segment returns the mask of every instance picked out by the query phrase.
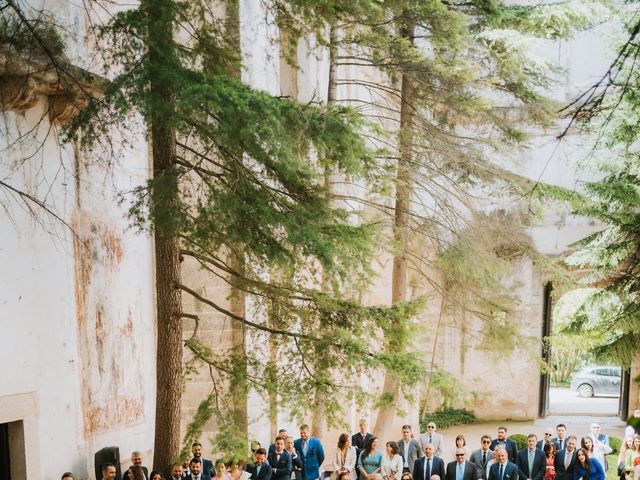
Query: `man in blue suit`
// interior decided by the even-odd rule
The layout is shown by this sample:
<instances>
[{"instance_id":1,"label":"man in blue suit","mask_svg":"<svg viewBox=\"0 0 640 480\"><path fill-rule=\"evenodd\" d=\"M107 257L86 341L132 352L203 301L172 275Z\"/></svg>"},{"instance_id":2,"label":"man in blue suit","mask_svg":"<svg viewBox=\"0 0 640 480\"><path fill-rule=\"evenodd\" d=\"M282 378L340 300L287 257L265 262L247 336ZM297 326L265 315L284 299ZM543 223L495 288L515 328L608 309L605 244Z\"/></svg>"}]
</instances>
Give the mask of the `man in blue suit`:
<instances>
[{"instance_id":1,"label":"man in blue suit","mask_svg":"<svg viewBox=\"0 0 640 480\"><path fill-rule=\"evenodd\" d=\"M413 473L414 480L430 480L433 475L438 475L441 480L445 480L445 467L444 462L441 458L434 455L434 445L428 442L424 447L425 456L417 459L414 464Z\"/></svg>"},{"instance_id":2,"label":"man in blue suit","mask_svg":"<svg viewBox=\"0 0 640 480\"><path fill-rule=\"evenodd\" d=\"M546 470L546 461L544 453L536 446L537 442L537 438L535 434L529 434L527 438L527 448L523 449L518 453L517 460L518 472L521 480L542 480Z\"/></svg>"},{"instance_id":3,"label":"man in blue suit","mask_svg":"<svg viewBox=\"0 0 640 480\"><path fill-rule=\"evenodd\" d=\"M294 441L294 445L295 449L303 463L302 476L302 480L316 480L320 478L319 466L323 463L325 456L321 442L316 438L311 437L308 425L304 424L300 428L300 438Z\"/></svg>"},{"instance_id":4,"label":"man in blue suit","mask_svg":"<svg viewBox=\"0 0 640 480\"><path fill-rule=\"evenodd\" d=\"M494 455L495 463L490 467L488 480L518 480L518 469L516 465L508 460L508 454L506 448L499 444L494 451Z\"/></svg>"},{"instance_id":5,"label":"man in blue suit","mask_svg":"<svg viewBox=\"0 0 640 480\"><path fill-rule=\"evenodd\" d=\"M272 475L271 480L290 480L293 467L292 466L292 461L291 456L284 450L285 440L279 437L275 439L274 446L275 444L274 450L268 454L267 460L272 469Z\"/></svg>"},{"instance_id":6,"label":"man in blue suit","mask_svg":"<svg viewBox=\"0 0 640 480\"><path fill-rule=\"evenodd\" d=\"M503 446L507 453L509 462L515 463L517 455L517 444L511 439L506 437L507 432L507 428L503 426L498 427L497 438L492 440L491 446L490 448L495 452L496 446Z\"/></svg>"},{"instance_id":7,"label":"man in blue suit","mask_svg":"<svg viewBox=\"0 0 640 480\"><path fill-rule=\"evenodd\" d=\"M272 474L272 469L270 465L266 462L267 455L267 451L263 448L258 448L255 453L255 464L250 464L245 467L245 471L251 475L250 480L271 480Z\"/></svg>"}]
</instances>

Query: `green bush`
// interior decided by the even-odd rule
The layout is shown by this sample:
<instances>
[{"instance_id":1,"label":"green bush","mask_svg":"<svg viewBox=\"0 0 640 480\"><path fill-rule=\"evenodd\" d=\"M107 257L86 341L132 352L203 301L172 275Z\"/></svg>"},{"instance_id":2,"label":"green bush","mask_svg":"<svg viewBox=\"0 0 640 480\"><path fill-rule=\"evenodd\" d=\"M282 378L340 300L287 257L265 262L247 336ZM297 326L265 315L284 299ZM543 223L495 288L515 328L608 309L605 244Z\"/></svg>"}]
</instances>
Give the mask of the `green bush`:
<instances>
[{"instance_id":1,"label":"green bush","mask_svg":"<svg viewBox=\"0 0 640 480\"><path fill-rule=\"evenodd\" d=\"M613 436L609 436L609 444L612 449L611 455L612 454L618 455L622 443L620 438Z\"/></svg>"},{"instance_id":2,"label":"green bush","mask_svg":"<svg viewBox=\"0 0 640 480\"><path fill-rule=\"evenodd\" d=\"M517 446L518 451L527 447L527 436L523 434L513 434L508 437L508 438L516 442Z\"/></svg>"},{"instance_id":3,"label":"green bush","mask_svg":"<svg viewBox=\"0 0 640 480\"><path fill-rule=\"evenodd\" d=\"M438 428L445 429L455 425L475 423L476 419L475 415L472 411L465 409L445 408L429 413L421 418L420 423L420 428L422 432L428 431L426 427L429 422L434 422Z\"/></svg>"}]
</instances>

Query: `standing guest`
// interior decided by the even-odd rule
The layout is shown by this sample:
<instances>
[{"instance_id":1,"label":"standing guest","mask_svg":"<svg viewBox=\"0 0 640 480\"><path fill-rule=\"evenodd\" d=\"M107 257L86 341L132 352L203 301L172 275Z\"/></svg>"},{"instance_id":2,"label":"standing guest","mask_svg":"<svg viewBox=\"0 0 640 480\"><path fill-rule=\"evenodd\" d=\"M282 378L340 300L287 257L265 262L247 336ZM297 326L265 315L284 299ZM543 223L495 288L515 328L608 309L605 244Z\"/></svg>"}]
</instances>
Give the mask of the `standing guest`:
<instances>
[{"instance_id":1,"label":"standing guest","mask_svg":"<svg viewBox=\"0 0 640 480\"><path fill-rule=\"evenodd\" d=\"M202 473L210 477L213 475L213 463L211 460L203 458L202 453L203 450L201 442L193 442L191 450L194 458L198 458L201 460L202 468Z\"/></svg>"},{"instance_id":2,"label":"standing guest","mask_svg":"<svg viewBox=\"0 0 640 480\"><path fill-rule=\"evenodd\" d=\"M227 470L225 462L221 459L219 459L214 463L215 476L211 480L232 480L230 474Z\"/></svg>"},{"instance_id":3,"label":"standing guest","mask_svg":"<svg viewBox=\"0 0 640 480\"><path fill-rule=\"evenodd\" d=\"M542 480L546 470L546 465L544 455L542 451L536 448L537 438L535 434L529 434L527 438L527 448L521 450L518 454L516 465L517 463L520 480Z\"/></svg>"},{"instance_id":4,"label":"standing guest","mask_svg":"<svg viewBox=\"0 0 640 480\"><path fill-rule=\"evenodd\" d=\"M171 469L171 473L170 480L181 480L183 477L183 468L181 464L177 463L176 463L172 465Z\"/></svg>"},{"instance_id":5,"label":"standing guest","mask_svg":"<svg viewBox=\"0 0 640 480\"><path fill-rule=\"evenodd\" d=\"M185 479L190 480L211 480L211 477L202 471L202 462L201 458L194 457L189 461L189 466L190 474L184 477Z\"/></svg>"},{"instance_id":6,"label":"standing guest","mask_svg":"<svg viewBox=\"0 0 640 480\"><path fill-rule=\"evenodd\" d=\"M508 453L504 445L497 445L494 451L494 458L495 462L491 465L488 476L488 480L518 480L518 468L514 463L509 461Z\"/></svg>"},{"instance_id":7,"label":"standing guest","mask_svg":"<svg viewBox=\"0 0 640 480\"><path fill-rule=\"evenodd\" d=\"M356 449L357 456L359 456L367 442L372 436L372 434L367 432L367 423L365 419L360 419L358 423L358 429L360 430L351 437L351 443Z\"/></svg>"},{"instance_id":8,"label":"standing guest","mask_svg":"<svg viewBox=\"0 0 640 480\"><path fill-rule=\"evenodd\" d=\"M458 434L455 439L455 447L452 453L453 453L453 457L455 458L457 450L461 448L465 451L466 459L470 458L471 454L471 452L467 446L466 445L466 440L463 434Z\"/></svg>"},{"instance_id":9,"label":"standing guest","mask_svg":"<svg viewBox=\"0 0 640 480\"><path fill-rule=\"evenodd\" d=\"M325 457L323 448L321 442L317 438L311 437L309 426L303 424L300 428L300 438L294 441L295 449L303 464L302 475L302 480L317 480L320 476L319 467L323 462Z\"/></svg>"},{"instance_id":10,"label":"standing guest","mask_svg":"<svg viewBox=\"0 0 640 480\"><path fill-rule=\"evenodd\" d=\"M601 432L601 426L599 422L593 422L591 425L591 431L588 436L592 439L594 446L594 452L599 450L603 451L602 458L598 458L598 460L604 460L600 462L606 472L608 469L608 462L605 456L606 455L611 452L608 436Z\"/></svg>"},{"instance_id":11,"label":"standing guest","mask_svg":"<svg viewBox=\"0 0 640 480\"><path fill-rule=\"evenodd\" d=\"M143 462L141 452L137 451L131 452L131 460L132 466L138 466L142 468L144 477L143 476L143 480L147 480L149 478L148 474L148 470L146 466L143 466ZM128 480L128 474L126 470L123 475L123 480Z\"/></svg>"},{"instance_id":12,"label":"standing guest","mask_svg":"<svg viewBox=\"0 0 640 480\"><path fill-rule=\"evenodd\" d=\"M292 478L295 480L302 480L302 474L303 464L302 460L296 451L293 437L289 436L285 440L285 449L292 459L292 467L293 465Z\"/></svg>"},{"instance_id":13,"label":"standing guest","mask_svg":"<svg viewBox=\"0 0 640 480\"><path fill-rule=\"evenodd\" d=\"M62 480L75 480L75 479L74 475L70 472L66 472L62 474L61 479Z\"/></svg>"},{"instance_id":14,"label":"standing guest","mask_svg":"<svg viewBox=\"0 0 640 480\"><path fill-rule=\"evenodd\" d=\"M442 456L444 443L442 434L436 433L436 426L435 422L429 422L427 426L427 432L419 436L420 443L423 450L427 444L432 444L433 446L435 456L440 457Z\"/></svg>"},{"instance_id":15,"label":"standing guest","mask_svg":"<svg viewBox=\"0 0 640 480\"><path fill-rule=\"evenodd\" d=\"M507 428L504 426L500 426L497 431L497 438L492 440L491 449L495 452L497 446L503 446L506 450L509 462L515 463L517 455L517 446L515 442L511 439L507 437Z\"/></svg>"},{"instance_id":16,"label":"standing guest","mask_svg":"<svg viewBox=\"0 0 640 480\"><path fill-rule=\"evenodd\" d=\"M566 425L561 423L556 426L556 436L552 440L556 445L556 451L558 452L565 449L567 440L566 435Z\"/></svg>"},{"instance_id":17,"label":"standing guest","mask_svg":"<svg viewBox=\"0 0 640 480\"><path fill-rule=\"evenodd\" d=\"M280 429L276 438L282 438L284 441L288 435L287 430L285 429ZM268 454L271 454L275 449L275 440L269 447Z\"/></svg>"},{"instance_id":18,"label":"standing guest","mask_svg":"<svg viewBox=\"0 0 640 480\"><path fill-rule=\"evenodd\" d=\"M337 479L342 473L347 472L349 475L349 480L356 480L356 467L357 457L356 448L351 445L350 436L346 433L342 433L339 437L333 463L334 473L332 476Z\"/></svg>"},{"instance_id":19,"label":"standing guest","mask_svg":"<svg viewBox=\"0 0 640 480\"><path fill-rule=\"evenodd\" d=\"M415 480L420 480L431 479L433 475L436 475L443 480L445 476L445 467L444 462L441 458L434 455L434 446L431 444L426 444L423 450L424 452L424 456L416 460L413 471L413 476Z\"/></svg>"},{"instance_id":20,"label":"standing guest","mask_svg":"<svg viewBox=\"0 0 640 480\"><path fill-rule=\"evenodd\" d=\"M126 475L128 480L144 480L145 478L144 472L140 466L130 466L125 474Z\"/></svg>"},{"instance_id":21,"label":"standing guest","mask_svg":"<svg viewBox=\"0 0 640 480\"><path fill-rule=\"evenodd\" d=\"M631 425L627 425L624 432L625 437L628 436L632 436L636 435L636 433L635 428ZM635 409L632 415L633 418L640 418L640 409Z\"/></svg>"},{"instance_id":22,"label":"standing guest","mask_svg":"<svg viewBox=\"0 0 640 480\"><path fill-rule=\"evenodd\" d=\"M542 439L537 442L536 448L540 449L541 451L544 449L544 445L553 441L553 429L551 428L546 428L543 434L543 439Z\"/></svg>"},{"instance_id":23,"label":"standing guest","mask_svg":"<svg viewBox=\"0 0 640 480\"><path fill-rule=\"evenodd\" d=\"M603 468L599 461L595 458L589 458L588 452L584 448L580 448L576 453L577 460L574 472L574 480L605 480L605 473Z\"/></svg>"},{"instance_id":24,"label":"standing guest","mask_svg":"<svg viewBox=\"0 0 640 480\"><path fill-rule=\"evenodd\" d=\"M396 441L388 441L385 446L385 453L382 457L382 468L381 473L383 480L400 480L403 472L403 461L402 457L399 453L399 447Z\"/></svg>"},{"instance_id":25,"label":"standing guest","mask_svg":"<svg viewBox=\"0 0 640 480\"><path fill-rule=\"evenodd\" d=\"M266 461L267 455L267 451L263 448L258 448L255 453L255 462L246 466L245 471L251 475L251 480L270 480L272 476L272 469L270 465Z\"/></svg>"},{"instance_id":26,"label":"standing guest","mask_svg":"<svg viewBox=\"0 0 640 480\"><path fill-rule=\"evenodd\" d=\"M478 479L487 480L488 463L493 459L494 453L490 448L491 442L491 436L484 434L481 438L481 448L473 452L470 457L470 461L475 465L478 473Z\"/></svg>"},{"instance_id":27,"label":"standing guest","mask_svg":"<svg viewBox=\"0 0 640 480\"><path fill-rule=\"evenodd\" d=\"M382 453L377 449L378 445L378 440L376 436L371 436L361 452L357 462L357 469L360 474L359 477L360 480L378 480L382 478L380 474L382 466Z\"/></svg>"},{"instance_id":28,"label":"standing guest","mask_svg":"<svg viewBox=\"0 0 640 480\"><path fill-rule=\"evenodd\" d=\"M623 466L623 476L631 478L633 477L633 473L635 469L635 462L636 458L640 457L640 437L632 438L632 443L630 448L626 448L624 453Z\"/></svg>"},{"instance_id":29,"label":"standing guest","mask_svg":"<svg viewBox=\"0 0 640 480\"><path fill-rule=\"evenodd\" d=\"M282 437L277 437L274 442L274 451L268 454L267 460L272 469L272 473L271 480L290 480L292 471L293 469L291 456L284 450L285 441Z\"/></svg>"},{"instance_id":30,"label":"standing guest","mask_svg":"<svg viewBox=\"0 0 640 480\"><path fill-rule=\"evenodd\" d=\"M447 464L445 480L478 480L478 474L476 466L470 462L466 461L467 455L463 447L458 447L454 453L456 460Z\"/></svg>"},{"instance_id":31,"label":"standing guest","mask_svg":"<svg viewBox=\"0 0 640 480\"><path fill-rule=\"evenodd\" d=\"M621 443L619 452L616 463L621 480L626 476L625 459L627 450L632 449L633 447L633 435L627 435ZM633 470L633 464L632 467Z\"/></svg>"},{"instance_id":32,"label":"standing guest","mask_svg":"<svg viewBox=\"0 0 640 480\"><path fill-rule=\"evenodd\" d=\"M550 442L544 445L543 452L545 456L546 468L544 476L544 480L555 480L556 475L555 468L555 464L556 448L554 443Z\"/></svg>"},{"instance_id":33,"label":"standing guest","mask_svg":"<svg viewBox=\"0 0 640 480\"><path fill-rule=\"evenodd\" d=\"M577 438L573 435L566 438L566 449L557 452L554 464L556 473L556 480L573 480L574 469L577 461L576 454Z\"/></svg>"},{"instance_id":34,"label":"standing guest","mask_svg":"<svg viewBox=\"0 0 640 480\"><path fill-rule=\"evenodd\" d=\"M581 443L581 447L587 451L589 458L596 458L602 467L605 465L605 456L612 452L610 445L599 442L594 443L591 436L587 436L582 438Z\"/></svg>"},{"instance_id":35,"label":"standing guest","mask_svg":"<svg viewBox=\"0 0 640 480\"><path fill-rule=\"evenodd\" d=\"M634 480L640 480L640 457L637 457L634 462L635 467L634 472Z\"/></svg>"},{"instance_id":36,"label":"standing guest","mask_svg":"<svg viewBox=\"0 0 640 480\"><path fill-rule=\"evenodd\" d=\"M164 478L160 472L156 471L152 471L150 474L150 480L164 480Z\"/></svg>"},{"instance_id":37,"label":"standing guest","mask_svg":"<svg viewBox=\"0 0 640 480\"><path fill-rule=\"evenodd\" d=\"M239 463L237 457L232 457L227 461L226 466L228 472L232 480L240 480L243 470L239 467Z\"/></svg>"},{"instance_id":38,"label":"standing guest","mask_svg":"<svg viewBox=\"0 0 640 480\"><path fill-rule=\"evenodd\" d=\"M116 466L110 463L104 463L101 468L102 476L102 480L115 480L116 476Z\"/></svg>"},{"instance_id":39,"label":"standing guest","mask_svg":"<svg viewBox=\"0 0 640 480\"><path fill-rule=\"evenodd\" d=\"M413 468L415 464L415 461L423 455L419 442L413 438L411 426L407 424L402 426L402 439L397 442L400 450L400 454L403 459L403 471L413 474Z\"/></svg>"},{"instance_id":40,"label":"standing guest","mask_svg":"<svg viewBox=\"0 0 640 480\"><path fill-rule=\"evenodd\" d=\"M402 480L414 480L412 474L408 472L403 472L401 479Z\"/></svg>"}]
</instances>

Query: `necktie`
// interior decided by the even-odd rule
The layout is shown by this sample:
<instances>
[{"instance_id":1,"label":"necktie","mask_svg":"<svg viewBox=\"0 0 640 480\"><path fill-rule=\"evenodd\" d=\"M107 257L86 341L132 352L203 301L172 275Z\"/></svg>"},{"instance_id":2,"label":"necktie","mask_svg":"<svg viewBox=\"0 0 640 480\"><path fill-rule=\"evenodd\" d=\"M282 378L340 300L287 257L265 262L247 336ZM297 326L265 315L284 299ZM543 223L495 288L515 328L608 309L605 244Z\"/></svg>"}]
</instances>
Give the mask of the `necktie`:
<instances>
[{"instance_id":1,"label":"necktie","mask_svg":"<svg viewBox=\"0 0 640 480\"><path fill-rule=\"evenodd\" d=\"M431 458L428 458L426 463L425 476L425 480L429 480L431 476Z\"/></svg>"},{"instance_id":2,"label":"necktie","mask_svg":"<svg viewBox=\"0 0 640 480\"><path fill-rule=\"evenodd\" d=\"M307 442L306 440L302 442L302 451L304 456L308 455L307 454Z\"/></svg>"},{"instance_id":3,"label":"necktie","mask_svg":"<svg viewBox=\"0 0 640 480\"><path fill-rule=\"evenodd\" d=\"M260 476L259 475L260 469L261 469L261 465L258 465L256 469L256 477Z\"/></svg>"},{"instance_id":4,"label":"necktie","mask_svg":"<svg viewBox=\"0 0 640 480\"><path fill-rule=\"evenodd\" d=\"M564 448L564 441L563 439L559 439L559 450L563 450Z\"/></svg>"},{"instance_id":5,"label":"necktie","mask_svg":"<svg viewBox=\"0 0 640 480\"><path fill-rule=\"evenodd\" d=\"M565 460L564 465L565 465L565 469L566 471L569 467L571 461L572 455L571 453L567 451L565 456Z\"/></svg>"},{"instance_id":6,"label":"necktie","mask_svg":"<svg viewBox=\"0 0 640 480\"><path fill-rule=\"evenodd\" d=\"M428 443L432 443L432 437L433 436L429 435Z\"/></svg>"},{"instance_id":7,"label":"necktie","mask_svg":"<svg viewBox=\"0 0 640 480\"><path fill-rule=\"evenodd\" d=\"M500 462L499 473L499 480L502 480L504 471L503 467L505 466L501 463Z\"/></svg>"},{"instance_id":8,"label":"necktie","mask_svg":"<svg viewBox=\"0 0 640 480\"><path fill-rule=\"evenodd\" d=\"M529 478L531 478L534 476L532 475L534 456L534 452L530 450L529 449L528 456Z\"/></svg>"},{"instance_id":9,"label":"necktie","mask_svg":"<svg viewBox=\"0 0 640 480\"><path fill-rule=\"evenodd\" d=\"M487 459L487 453L485 452L483 452L482 461L483 466L486 465Z\"/></svg>"},{"instance_id":10,"label":"necktie","mask_svg":"<svg viewBox=\"0 0 640 480\"><path fill-rule=\"evenodd\" d=\"M463 468L462 470L463 464L458 463L457 466L457 471L456 480L463 480Z\"/></svg>"}]
</instances>

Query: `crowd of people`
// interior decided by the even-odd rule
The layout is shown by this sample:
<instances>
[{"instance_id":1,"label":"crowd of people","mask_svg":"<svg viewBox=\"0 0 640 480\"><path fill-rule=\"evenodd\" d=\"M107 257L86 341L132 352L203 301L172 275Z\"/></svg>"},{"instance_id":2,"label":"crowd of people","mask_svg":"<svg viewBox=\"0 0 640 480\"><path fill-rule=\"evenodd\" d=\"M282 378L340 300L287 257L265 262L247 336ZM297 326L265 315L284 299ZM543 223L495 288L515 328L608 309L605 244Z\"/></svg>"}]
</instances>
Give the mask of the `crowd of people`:
<instances>
[{"instance_id":1,"label":"crowd of people","mask_svg":"<svg viewBox=\"0 0 640 480\"><path fill-rule=\"evenodd\" d=\"M150 471L144 466L140 452L133 452L130 467L125 471L122 480L605 480L606 471L610 468L607 457L612 451L608 436L601 432L601 426L597 421L591 424L590 432L580 438L568 433L564 423L545 430L541 439L532 433L527 436L525 448L519 450L515 441L507 435L507 427L498 427L495 439L487 434L481 436L479 448L471 451L463 435L456 435L451 454L453 461L445 462L445 443L434 422L427 423L427 432L414 436L411 425L403 425L400 440L387 441L382 449L378 437L368 432L366 420L360 420L358 432L352 435L343 433L339 436L334 454L320 471L326 456L320 439L312 437L308 425L301 425L299 438L294 440L283 428L267 450L255 441L251 446L254 463L220 460L213 462L202 457L202 445L197 442L192 445L191 458L187 461L173 465L169 477L164 477L160 472ZM640 480L640 438L632 429L626 431L615 467L621 480ZM116 480L116 466L106 463L102 468L102 480ZM66 472L61 480L74 480L73 474Z\"/></svg>"}]
</instances>

